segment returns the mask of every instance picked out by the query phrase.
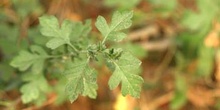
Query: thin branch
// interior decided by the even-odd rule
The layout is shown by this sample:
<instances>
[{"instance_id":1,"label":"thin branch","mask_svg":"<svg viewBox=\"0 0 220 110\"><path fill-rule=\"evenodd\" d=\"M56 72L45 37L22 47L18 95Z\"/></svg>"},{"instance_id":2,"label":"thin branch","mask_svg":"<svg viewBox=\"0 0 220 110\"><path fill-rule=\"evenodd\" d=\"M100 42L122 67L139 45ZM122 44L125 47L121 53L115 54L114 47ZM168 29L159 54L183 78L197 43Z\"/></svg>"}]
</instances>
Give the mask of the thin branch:
<instances>
[{"instance_id":1,"label":"thin branch","mask_svg":"<svg viewBox=\"0 0 220 110\"><path fill-rule=\"evenodd\" d=\"M132 41L142 39L140 40L147 39L152 36L157 36L159 32L159 27L156 25L150 25L146 27L132 32L129 34L128 35L128 39Z\"/></svg>"},{"instance_id":2,"label":"thin branch","mask_svg":"<svg viewBox=\"0 0 220 110\"><path fill-rule=\"evenodd\" d=\"M161 41L147 42L146 41L142 42L141 41L141 46L145 49L149 51L154 51L152 50L157 51L159 51L166 50L171 44L172 43L170 39L166 38L168 39L161 40Z\"/></svg>"}]
</instances>

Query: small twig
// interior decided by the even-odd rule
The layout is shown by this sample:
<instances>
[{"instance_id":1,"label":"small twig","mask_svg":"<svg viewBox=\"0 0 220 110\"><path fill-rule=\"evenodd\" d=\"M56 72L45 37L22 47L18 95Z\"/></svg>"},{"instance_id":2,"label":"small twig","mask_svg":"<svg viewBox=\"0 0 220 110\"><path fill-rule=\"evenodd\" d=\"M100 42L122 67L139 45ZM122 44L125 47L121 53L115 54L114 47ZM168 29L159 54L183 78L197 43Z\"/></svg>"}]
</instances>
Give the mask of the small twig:
<instances>
[{"instance_id":1,"label":"small twig","mask_svg":"<svg viewBox=\"0 0 220 110\"><path fill-rule=\"evenodd\" d=\"M158 51L165 50L170 46L172 42L171 43L171 38L167 37L164 39L159 40L161 41L149 41L150 37L155 37L159 36L160 32L159 26L154 24L150 25L144 28L134 31L129 34L128 35L128 40L133 41L137 41L139 40L141 45L145 50L152 51Z\"/></svg>"},{"instance_id":2,"label":"small twig","mask_svg":"<svg viewBox=\"0 0 220 110\"><path fill-rule=\"evenodd\" d=\"M159 27L156 25L151 25L149 26L148 26L144 28L134 31L129 34L128 35L128 40L132 40L131 41L142 39L140 40L147 39L152 36L156 36L159 32Z\"/></svg>"},{"instance_id":3,"label":"small twig","mask_svg":"<svg viewBox=\"0 0 220 110\"><path fill-rule=\"evenodd\" d=\"M171 44L171 40L167 38L168 39L161 40L161 41L147 42L146 41L142 42L141 41L141 46L145 49L149 51L154 51L152 50L157 51L166 50Z\"/></svg>"}]
</instances>

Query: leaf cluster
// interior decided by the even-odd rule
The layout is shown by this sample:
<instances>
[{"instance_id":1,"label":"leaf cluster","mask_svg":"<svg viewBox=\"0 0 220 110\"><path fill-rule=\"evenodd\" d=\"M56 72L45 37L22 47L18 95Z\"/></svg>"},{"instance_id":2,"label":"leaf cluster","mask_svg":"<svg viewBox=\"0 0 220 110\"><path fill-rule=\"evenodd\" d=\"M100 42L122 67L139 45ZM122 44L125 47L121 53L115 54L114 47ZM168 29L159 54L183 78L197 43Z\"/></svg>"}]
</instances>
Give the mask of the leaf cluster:
<instances>
[{"instance_id":1,"label":"leaf cluster","mask_svg":"<svg viewBox=\"0 0 220 110\"><path fill-rule=\"evenodd\" d=\"M71 102L75 101L79 95L87 96L91 98L96 98L97 94L98 85L97 84L97 73L95 69L89 64L94 61L99 62L98 56L101 56L105 61L105 63L113 73L109 80L109 85L110 89L114 89L121 84L121 91L124 96L129 94L134 97L139 97L141 90L141 84L143 83L143 79L139 76L137 72L141 63L140 61L129 52L121 48L117 48L109 46L105 46L107 41L118 42L123 40L127 35L121 30L127 29L131 26L133 13L132 11L118 12L117 10L113 15L111 21L112 22L108 24L105 18L101 16L98 16L95 25L100 32L104 39L97 43L93 43L88 37L91 30L91 20L87 20L84 24L80 22L75 22L68 20L64 20L61 24L55 16L43 16L39 18L40 24L40 30L41 34L47 38L46 42L45 47L35 45L30 47L30 51L23 50L19 52L19 55L14 58L11 63L11 66L17 68L21 71L27 72L29 76L33 75L33 76L37 75L41 76L37 81L30 78L29 82L21 87L22 97L23 102L26 103L33 101L37 99L41 91L46 91L42 87L42 85L47 85L43 75L46 70L47 72L47 67L49 67L48 62L55 61L59 61L64 69L62 75L66 77L67 81L65 91L67 95ZM38 82L40 79L41 83Z\"/></svg>"}]
</instances>

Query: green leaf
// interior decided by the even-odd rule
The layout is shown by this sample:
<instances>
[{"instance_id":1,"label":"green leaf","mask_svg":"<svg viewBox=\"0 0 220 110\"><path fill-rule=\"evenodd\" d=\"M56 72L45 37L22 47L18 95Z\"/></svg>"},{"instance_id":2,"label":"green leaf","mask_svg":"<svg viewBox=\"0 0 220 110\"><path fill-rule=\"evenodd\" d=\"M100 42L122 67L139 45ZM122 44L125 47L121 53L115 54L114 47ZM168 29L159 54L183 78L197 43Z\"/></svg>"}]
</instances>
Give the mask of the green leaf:
<instances>
[{"instance_id":1,"label":"green leaf","mask_svg":"<svg viewBox=\"0 0 220 110\"><path fill-rule=\"evenodd\" d=\"M42 35L49 37L54 37L59 36L60 32L59 33L60 28L59 23L56 17L54 16L43 16L39 18L40 26L41 26L40 31Z\"/></svg>"},{"instance_id":2,"label":"green leaf","mask_svg":"<svg viewBox=\"0 0 220 110\"><path fill-rule=\"evenodd\" d=\"M118 31L129 28L132 24L132 20L131 19L133 16L133 11L128 12L126 11L121 13L118 11L116 11L113 15L110 27L111 31Z\"/></svg>"},{"instance_id":3,"label":"green leaf","mask_svg":"<svg viewBox=\"0 0 220 110\"><path fill-rule=\"evenodd\" d=\"M113 32L109 34L108 40L117 41L115 42L123 40L127 35L125 33L121 32Z\"/></svg>"},{"instance_id":4,"label":"green leaf","mask_svg":"<svg viewBox=\"0 0 220 110\"><path fill-rule=\"evenodd\" d=\"M54 85L54 91L56 92L57 96L57 98L55 104L57 105L58 104L59 105L66 101L68 99L66 95L62 95L65 94L66 94L65 91L65 86L64 86L67 82L66 78L64 77L60 77L58 80L57 84L56 85L55 87Z\"/></svg>"},{"instance_id":5,"label":"green leaf","mask_svg":"<svg viewBox=\"0 0 220 110\"><path fill-rule=\"evenodd\" d=\"M110 30L108 25L104 17L100 16L98 16L97 20L95 24L95 25L99 31L100 31L103 36L107 36L109 34Z\"/></svg>"},{"instance_id":6,"label":"green leaf","mask_svg":"<svg viewBox=\"0 0 220 110\"><path fill-rule=\"evenodd\" d=\"M42 34L43 35L49 37L50 39L47 43L46 45L48 48L55 49L60 46L64 44L69 44L70 46L70 39L69 37L72 31L73 25L73 23L72 22L68 20L64 20L60 28L59 23L56 17L52 16L44 16L39 18L41 27L40 31Z\"/></svg>"},{"instance_id":7,"label":"green leaf","mask_svg":"<svg viewBox=\"0 0 220 110\"><path fill-rule=\"evenodd\" d=\"M131 18L133 17L133 11L129 11L129 12L126 11L121 13L121 12L116 11L113 15L111 22L111 23L112 24L108 25L104 17L100 16L99 15L95 24L98 30L100 31L104 38L104 42L106 39L118 42L122 40L126 37L126 34L122 32L119 32L119 31L129 28L132 24Z\"/></svg>"},{"instance_id":8,"label":"green leaf","mask_svg":"<svg viewBox=\"0 0 220 110\"><path fill-rule=\"evenodd\" d=\"M40 93L38 98L35 100L34 99L34 104L37 106L42 106L40 105L44 104L45 101L47 101L47 96L46 95L48 94Z\"/></svg>"},{"instance_id":9,"label":"green leaf","mask_svg":"<svg viewBox=\"0 0 220 110\"><path fill-rule=\"evenodd\" d=\"M46 45L48 48L55 49L60 46L66 44L66 43L63 39L59 38L55 38L53 39L52 39L46 43Z\"/></svg>"},{"instance_id":10,"label":"green leaf","mask_svg":"<svg viewBox=\"0 0 220 110\"><path fill-rule=\"evenodd\" d=\"M22 86L20 90L22 94L21 98L23 103L25 103L25 104L37 99L39 96L39 91L35 86L34 84L30 83L28 84L26 84Z\"/></svg>"},{"instance_id":11,"label":"green leaf","mask_svg":"<svg viewBox=\"0 0 220 110\"><path fill-rule=\"evenodd\" d=\"M72 102L76 100L81 93L84 96L89 96L91 98L96 98L97 94L96 91L98 87L96 81L96 77L97 77L95 72L89 67L88 62L87 60L78 60L76 59L73 63L69 62L65 71L64 70L64 75L67 77L68 81L68 82L65 89L70 100Z\"/></svg>"},{"instance_id":12,"label":"green leaf","mask_svg":"<svg viewBox=\"0 0 220 110\"><path fill-rule=\"evenodd\" d=\"M30 82L34 84L36 89L37 87L40 91L45 92L49 91L50 89L49 85L48 85L47 81L44 76L43 74L34 74L26 73L28 74L24 74L22 77L22 80L26 82Z\"/></svg>"},{"instance_id":13,"label":"green leaf","mask_svg":"<svg viewBox=\"0 0 220 110\"><path fill-rule=\"evenodd\" d=\"M74 22L73 25L73 29L71 33L70 38L72 41L75 41L81 37L84 37L88 35L91 30L91 20L86 20L84 25L83 26L82 22Z\"/></svg>"},{"instance_id":14,"label":"green leaf","mask_svg":"<svg viewBox=\"0 0 220 110\"><path fill-rule=\"evenodd\" d=\"M43 75L44 74L25 74L22 76L22 80L28 83L25 84L21 86L20 90L22 94L21 99L22 97L22 102L26 104L27 103L38 100L38 99L42 99L43 98L41 94L48 92L50 89L48 84L46 80Z\"/></svg>"},{"instance_id":15,"label":"green leaf","mask_svg":"<svg viewBox=\"0 0 220 110\"><path fill-rule=\"evenodd\" d=\"M14 58L10 64L12 66L19 69L20 71L24 71L28 69L28 68L32 66L32 70L34 73L38 73L42 72L44 64L45 59L48 57L47 53L43 50L44 49L38 46L31 46L31 52L22 50L23 51L20 51L19 55Z\"/></svg>"},{"instance_id":16,"label":"green leaf","mask_svg":"<svg viewBox=\"0 0 220 110\"><path fill-rule=\"evenodd\" d=\"M83 30L82 31L82 36L85 36L83 37L87 36L92 29L91 24L92 21L90 20L86 20L84 26Z\"/></svg>"},{"instance_id":17,"label":"green leaf","mask_svg":"<svg viewBox=\"0 0 220 110\"><path fill-rule=\"evenodd\" d=\"M121 87L122 95L124 96L128 94L129 94L134 97L138 97L140 96L141 86L142 82L143 84L143 79L137 74L135 74L139 67L141 63L138 59L134 57L128 52L123 52L119 60L109 59L109 62L112 63L111 67L108 67L113 71L113 75L110 78L109 82L108 82L110 89L114 89L115 88L121 83L122 89ZM112 67L113 66L115 67Z\"/></svg>"},{"instance_id":18,"label":"green leaf","mask_svg":"<svg viewBox=\"0 0 220 110\"><path fill-rule=\"evenodd\" d=\"M185 80L183 76L177 75L176 74L175 83L175 87L176 91L175 89L175 94L171 102L171 106L170 104L171 109L176 110L178 110L186 103L187 99L187 85Z\"/></svg>"}]
</instances>

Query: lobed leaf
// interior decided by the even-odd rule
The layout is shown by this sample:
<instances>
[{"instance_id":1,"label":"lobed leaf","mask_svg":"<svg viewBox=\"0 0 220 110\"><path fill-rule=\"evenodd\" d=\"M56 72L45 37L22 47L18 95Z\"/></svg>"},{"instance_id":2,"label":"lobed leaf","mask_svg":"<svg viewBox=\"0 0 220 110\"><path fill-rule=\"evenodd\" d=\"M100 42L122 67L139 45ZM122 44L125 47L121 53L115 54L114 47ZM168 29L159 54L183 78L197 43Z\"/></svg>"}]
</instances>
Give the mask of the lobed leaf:
<instances>
[{"instance_id":1,"label":"lobed leaf","mask_svg":"<svg viewBox=\"0 0 220 110\"><path fill-rule=\"evenodd\" d=\"M109 40L118 42L122 40L126 37L126 34L122 32L120 32L121 30L129 28L132 24L131 18L133 17L133 13L132 11L128 12L121 12L123 13L116 11L113 15L111 22L111 23L112 24L108 25L104 17L100 16L98 16L97 20L95 24L95 25L99 31L100 31L103 36Z\"/></svg>"},{"instance_id":2,"label":"lobed leaf","mask_svg":"<svg viewBox=\"0 0 220 110\"><path fill-rule=\"evenodd\" d=\"M42 34L43 35L49 37L50 39L47 43L46 45L48 48L55 49L60 46L64 44L70 44L70 39L69 37L72 31L73 25L73 23L72 22L68 20L64 20L60 28L59 23L56 17L52 16L44 16L39 18L41 28L40 31Z\"/></svg>"},{"instance_id":3,"label":"lobed leaf","mask_svg":"<svg viewBox=\"0 0 220 110\"><path fill-rule=\"evenodd\" d=\"M30 83L28 84L26 84L22 86L20 90L22 94L21 98L23 103L25 103L25 104L37 99L39 96L39 91L35 86L34 84Z\"/></svg>"},{"instance_id":4,"label":"lobed leaf","mask_svg":"<svg viewBox=\"0 0 220 110\"><path fill-rule=\"evenodd\" d=\"M32 67L32 71L35 73L39 73L42 72L45 59L48 57L47 53L39 46L31 46L31 52L27 51L20 51L19 55L14 58L10 64L12 66L19 69L20 71L24 71L28 69L30 67Z\"/></svg>"},{"instance_id":5,"label":"lobed leaf","mask_svg":"<svg viewBox=\"0 0 220 110\"><path fill-rule=\"evenodd\" d=\"M49 37L50 39L46 44L47 47L53 49L55 49L62 45L67 44L72 46L71 41L75 41L77 39L81 36L86 36L91 30L91 21L89 20L87 20L84 26L81 22L72 22L68 20L64 20L60 26L58 21L56 17L52 16L42 16L44 17L40 17L39 19L41 27L40 31L42 34L43 35Z\"/></svg>"},{"instance_id":6,"label":"lobed leaf","mask_svg":"<svg viewBox=\"0 0 220 110\"><path fill-rule=\"evenodd\" d=\"M42 98L40 94L47 92L50 89L48 84L46 80L43 75L44 74L26 74L22 76L23 81L27 82L26 84L22 85L22 88L21 86L20 90L22 94L21 98L23 103L25 103L25 104L36 100L40 98Z\"/></svg>"},{"instance_id":7,"label":"lobed leaf","mask_svg":"<svg viewBox=\"0 0 220 110\"><path fill-rule=\"evenodd\" d=\"M132 20L131 19L133 16L133 11L128 12L124 12L120 13L119 11L116 11L113 15L110 27L111 31L118 31L129 28L132 24Z\"/></svg>"},{"instance_id":8,"label":"lobed leaf","mask_svg":"<svg viewBox=\"0 0 220 110\"><path fill-rule=\"evenodd\" d=\"M100 16L98 16L97 20L95 24L95 25L99 31L100 31L103 36L107 36L109 34L110 30L108 25L104 17Z\"/></svg>"},{"instance_id":9,"label":"lobed leaf","mask_svg":"<svg viewBox=\"0 0 220 110\"><path fill-rule=\"evenodd\" d=\"M82 22L77 22L73 23L73 29L71 33L70 38L72 41L76 41L78 39L82 36L83 37L87 36L91 30L91 20L86 20L84 25L83 26Z\"/></svg>"},{"instance_id":10,"label":"lobed leaf","mask_svg":"<svg viewBox=\"0 0 220 110\"><path fill-rule=\"evenodd\" d=\"M95 98L97 95L96 91L98 87L96 81L96 77L97 77L95 72L88 66L88 62L87 60L79 61L81 60L77 60L72 63L68 63L67 66L66 70L64 71L64 75L67 77L68 81L68 82L65 89L70 100L72 102L76 100L80 94L84 95L85 96L89 96L91 98Z\"/></svg>"},{"instance_id":11,"label":"lobed leaf","mask_svg":"<svg viewBox=\"0 0 220 110\"><path fill-rule=\"evenodd\" d=\"M60 34L59 32L60 28L59 23L56 17L54 16L43 16L39 18L40 25L41 27L40 31L42 35L49 37L56 37L61 36L58 34Z\"/></svg>"},{"instance_id":12,"label":"lobed leaf","mask_svg":"<svg viewBox=\"0 0 220 110\"><path fill-rule=\"evenodd\" d=\"M118 42L116 41L120 41L124 39L127 35L125 33L121 32L113 32L109 34L108 40L114 41Z\"/></svg>"},{"instance_id":13,"label":"lobed leaf","mask_svg":"<svg viewBox=\"0 0 220 110\"><path fill-rule=\"evenodd\" d=\"M112 68L113 74L110 78L109 82L108 82L110 89L114 89L115 88L121 83L122 86L121 91L123 96L129 94L134 97L138 97L140 96L141 86L142 82L143 84L143 79L137 74L135 74L139 67L141 63L138 59L134 57L128 52L124 52L119 59L120 60L113 60L111 59L108 61L113 63L114 67L110 67L111 70Z\"/></svg>"}]
</instances>

